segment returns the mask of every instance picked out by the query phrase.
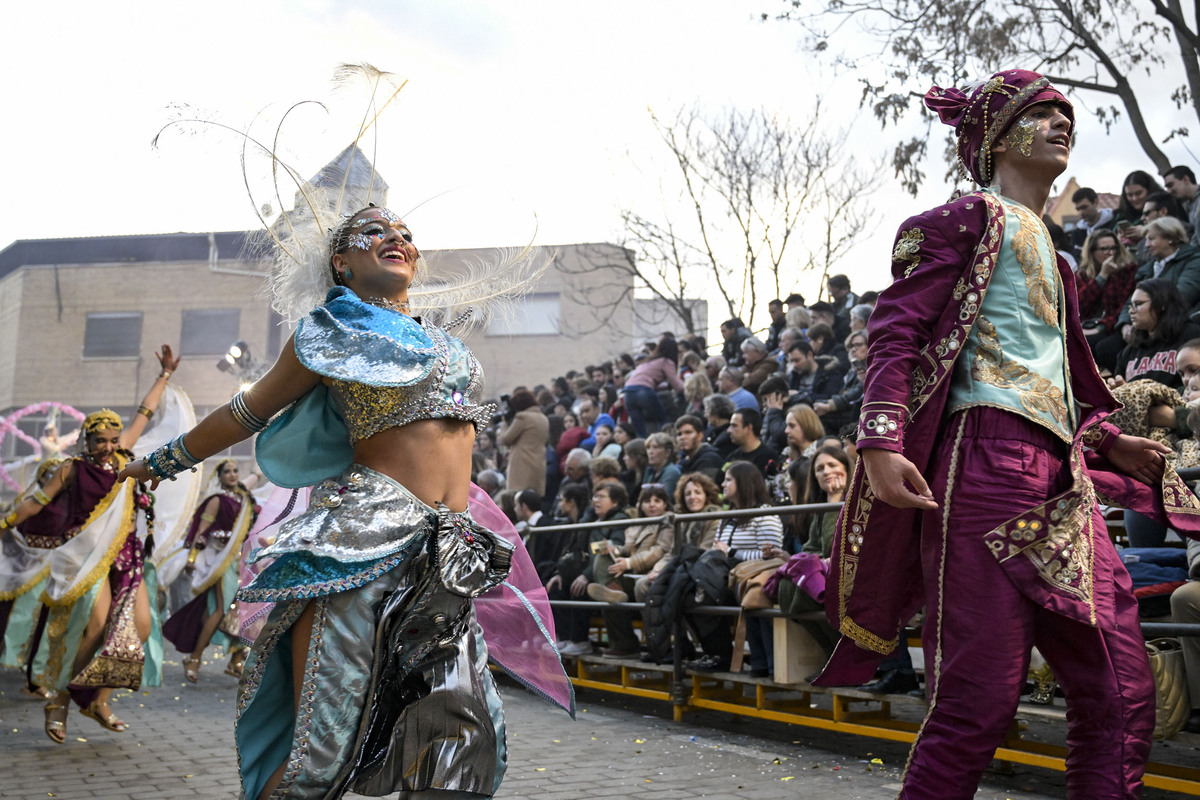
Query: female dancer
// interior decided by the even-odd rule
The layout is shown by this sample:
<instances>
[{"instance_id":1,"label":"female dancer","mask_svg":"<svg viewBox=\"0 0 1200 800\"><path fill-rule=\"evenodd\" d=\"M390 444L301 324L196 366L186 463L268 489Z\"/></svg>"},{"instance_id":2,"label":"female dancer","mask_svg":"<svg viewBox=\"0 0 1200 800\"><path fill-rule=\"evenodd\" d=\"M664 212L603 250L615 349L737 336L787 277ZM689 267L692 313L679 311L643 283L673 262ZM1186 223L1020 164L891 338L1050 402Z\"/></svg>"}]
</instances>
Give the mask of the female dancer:
<instances>
[{"instance_id":1,"label":"female dancer","mask_svg":"<svg viewBox=\"0 0 1200 800\"><path fill-rule=\"evenodd\" d=\"M238 593L238 600L276 603L248 656L240 687L236 736L244 797L334 798L348 791L378 796L398 791L406 798L492 796L505 768L504 721L472 599L507 577L514 545L474 522L468 508L471 455L477 430L489 424L495 407L483 404L482 368L464 344L428 321L410 316L410 286L426 267L407 224L386 208L366 207L336 223L322 246L298 238L326 230L329 216L289 221L291 241L279 243L276 306L286 313L311 307L268 374L190 431L126 470L124 474L156 483L267 427L267 420L294 402L258 439L258 461L266 477L281 486L315 485L307 512L281 525L275 541L252 556L250 561L275 560ZM537 644L528 639L526 655L536 657ZM326 288L325 304L312 309ZM543 649L554 656L551 638Z\"/></svg>"},{"instance_id":2,"label":"female dancer","mask_svg":"<svg viewBox=\"0 0 1200 800\"><path fill-rule=\"evenodd\" d=\"M128 453L154 414L170 377L180 361L165 344L157 356L163 369L126 428L117 414L106 409L87 416L82 426L84 454L62 464L44 488L22 502L0 524L0 528L18 525L29 545L54 549L43 601L48 608L46 673L35 681L58 690L45 707L45 732L58 744L65 743L68 699L74 700L84 715L117 733L127 728L107 704L113 688L140 688L145 660L144 646L153 626L152 610L143 576L143 548L136 531L135 513L141 501L137 487L117 476L128 461Z\"/></svg>"},{"instance_id":3,"label":"female dancer","mask_svg":"<svg viewBox=\"0 0 1200 800\"><path fill-rule=\"evenodd\" d=\"M45 658L38 658L45 623L38 625L44 608L40 599L49 572L48 561L52 551L27 544L21 532L14 528L8 528L0 532L0 666L26 669L26 685L21 689L24 695L35 699L48 700L55 695L53 691L34 682L32 677L35 667L44 670ZM42 490L64 459L51 456L38 465L34 482L13 503L14 507L37 491Z\"/></svg>"},{"instance_id":4,"label":"female dancer","mask_svg":"<svg viewBox=\"0 0 1200 800\"><path fill-rule=\"evenodd\" d=\"M185 570L194 598L171 616L163 626L163 636L181 652L190 654L182 661L188 682L197 683L203 652L215 636L231 657L225 672L236 677L241 675L245 649L235 630L217 630L225 617L236 618L236 609L231 607L238 584L239 555L246 536L256 518L256 506L248 488L240 481L237 463L230 458L218 462L215 473L219 489L203 501L196 510L183 545L188 552Z\"/></svg>"}]
</instances>

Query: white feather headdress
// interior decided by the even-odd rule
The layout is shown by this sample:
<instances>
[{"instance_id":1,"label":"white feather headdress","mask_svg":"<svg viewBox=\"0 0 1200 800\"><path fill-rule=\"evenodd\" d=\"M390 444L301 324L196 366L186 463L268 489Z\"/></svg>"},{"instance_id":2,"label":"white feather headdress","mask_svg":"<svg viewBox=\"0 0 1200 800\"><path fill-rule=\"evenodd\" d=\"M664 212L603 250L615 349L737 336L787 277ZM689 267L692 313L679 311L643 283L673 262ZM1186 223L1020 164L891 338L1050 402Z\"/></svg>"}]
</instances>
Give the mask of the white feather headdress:
<instances>
[{"instance_id":1,"label":"white feather headdress","mask_svg":"<svg viewBox=\"0 0 1200 800\"><path fill-rule=\"evenodd\" d=\"M331 242L349 216L371 205L385 205L387 187L358 145L407 83L366 63L354 65L344 64L335 71L335 83L367 82L371 95L354 141L324 170L310 181L279 157L281 130L291 112L318 101L303 101L292 106L280 121L270 146L248 133L211 120L179 120L165 127L189 122L215 125L243 136L242 165L245 187L263 230L249 245L250 257L270 259L268 278L273 308L292 323L322 303L333 282ZM417 261L416 279L408 294L412 314L428 316L437 324L468 320L470 324L485 324L490 319L512 313L516 301L529 290L556 258L553 254L539 256L532 244L522 248L497 250L492 258L477 256L457 264L453 275L431 277L424 256ZM294 187L295 202L292 211L283 211L274 222L268 222L252 189L246 162L254 150L269 158L275 208L283 208L284 186Z\"/></svg>"}]
</instances>

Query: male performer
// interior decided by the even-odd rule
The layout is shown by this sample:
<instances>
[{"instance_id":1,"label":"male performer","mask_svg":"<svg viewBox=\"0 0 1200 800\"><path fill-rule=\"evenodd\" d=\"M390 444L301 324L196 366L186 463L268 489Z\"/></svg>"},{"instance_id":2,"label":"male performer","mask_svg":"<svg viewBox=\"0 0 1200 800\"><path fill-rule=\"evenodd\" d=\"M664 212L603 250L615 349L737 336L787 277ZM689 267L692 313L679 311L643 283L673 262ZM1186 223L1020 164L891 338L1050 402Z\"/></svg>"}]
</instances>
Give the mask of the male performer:
<instances>
[{"instance_id":1,"label":"male performer","mask_svg":"<svg viewBox=\"0 0 1200 800\"><path fill-rule=\"evenodd\" d=\"M898 629L923 603L927 611L923 633L930 708L910 755L900 798L973 798L980 775L1007 731L1018 702L1034 643L1051 663L1068 703L1068 793L1071 798L1136 798L1154 724L1154 694L1130 583L1096 507L1097 494L1168 521L1179 530L1200 531L1200 506L1164 459L1167 447L1122 433L1102 419L1115 407L1083 338L1072 274L1051 243L1040 217L1054 180L1067 167L1073 124L1071 104L1037 73L1014 69L996 74L968 94L953 88L931 88L924 102L956 129L960 162L982 189L903 223L893 253L894 284L881 295L870 321L869 363L857 445L861 456L839 524L828 613L844 636L818 682L827 685L857 685L871 678L877 662L896 647Z\"/></svg>"}]
</instances>

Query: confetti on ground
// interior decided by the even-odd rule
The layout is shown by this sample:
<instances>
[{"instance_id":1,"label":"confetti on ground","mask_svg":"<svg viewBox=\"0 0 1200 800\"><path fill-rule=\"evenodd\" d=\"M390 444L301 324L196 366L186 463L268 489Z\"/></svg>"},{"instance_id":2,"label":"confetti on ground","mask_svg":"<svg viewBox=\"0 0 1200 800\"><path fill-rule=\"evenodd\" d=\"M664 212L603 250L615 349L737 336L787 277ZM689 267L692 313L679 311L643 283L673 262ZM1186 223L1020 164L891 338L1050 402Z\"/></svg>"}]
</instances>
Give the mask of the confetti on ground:
<instances>
[{"instance_id":1,"label":"confetti on ground","mask_svg":"<svg viewBox=\"0 0 1200 800\"><path fill-rule=\"evenodd\" d=\"M86 743L88 740L86 738L80 737L76 737L77 742Z\"/></svg>"},{"instance_id":2,"label":"confetti on ground","mask_svg":"<svg viewBox=\"0 0 1200 800\"><path fill-rule=\"evenodd\" d=\"M639 738L634 740L634 743L638 744L642 744L646 742L645 741L644 739Z\"/></svg>"},{"instance_id":3,"label":"confetti on ground","mask_svg":"<svg viewBox=\"0 0 1200 800\"><path fill-rule=\"evenodd\" d=\"M884 763L882 759L878 758L873 758L870 763L874 764L881 765Z\"/></svg>"},{"instance_id":4,"label":"confetti on ground","mask_svg":"<svg viewBox=\"0 0 1200 800\"><path fill-rule=\"evenodd\" d=\"M546 770L546 768L535 768L535 771L540 772L545 772Z\"/></svg>"},{"instance_id":5,"label":"confetti on ground","mask_svg":"<svg viewBox=\"0 0 1200 800\"><path fill-rule=\"evenodd\" d=\"M789 781L793 780L793 776L786 776L781 778L781 781Z\"/></svg>"}]
</instances>

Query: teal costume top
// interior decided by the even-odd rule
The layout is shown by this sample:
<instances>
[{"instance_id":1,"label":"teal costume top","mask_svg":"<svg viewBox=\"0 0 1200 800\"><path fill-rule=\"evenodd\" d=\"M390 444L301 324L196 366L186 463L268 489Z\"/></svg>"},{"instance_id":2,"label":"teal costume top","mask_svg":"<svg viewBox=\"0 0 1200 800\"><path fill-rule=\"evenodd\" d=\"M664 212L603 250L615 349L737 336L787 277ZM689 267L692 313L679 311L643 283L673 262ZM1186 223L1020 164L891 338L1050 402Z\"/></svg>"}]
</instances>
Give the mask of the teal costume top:
<instances>
[{"instance_id":1,"label":"teal costume top","mask_svg":"<svg viewBox=\"0 0 1200 800\"><path fill-rule=\"evenodd\" d=\"M353 443L384 430L422 419L451 418L473 422L477 429L490 423L495 406L482 403L484 376L480 363L461 341L436 327L400 313L365 303L346 286L330 289L324 305L313 310L298 326L293 340L298 359L307 368L329 380L317 386L276 419L256 439L257 458L265 476L275 484L289 488L308 487L340 473L353 462Z\"/></svg>"},{"instance_id":2,"label":"teal costume top","mask_svg":"<svg viewBox=\"0 0 1200 800\"><path fill-rule=\"evenodd\" d=\"M1064 441L1071 444L1076 427L1076 413L1070 388L1064 336L1066 306L1053 248L1047 230L1039 218L1023 205L1001 197L1005 213L1004 236L994 272L981 303L977 320L967 336L962 357L957 360L949 394L949 406L952 411L973 406L990 406L1010 411L1050 430Z\"/></svg>"}]
</instances>

